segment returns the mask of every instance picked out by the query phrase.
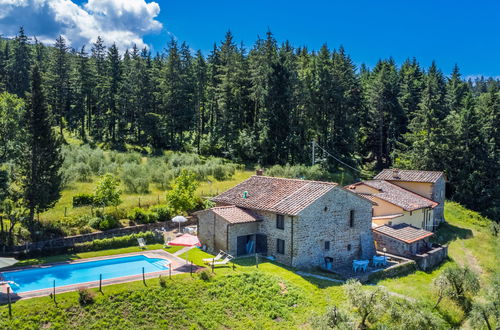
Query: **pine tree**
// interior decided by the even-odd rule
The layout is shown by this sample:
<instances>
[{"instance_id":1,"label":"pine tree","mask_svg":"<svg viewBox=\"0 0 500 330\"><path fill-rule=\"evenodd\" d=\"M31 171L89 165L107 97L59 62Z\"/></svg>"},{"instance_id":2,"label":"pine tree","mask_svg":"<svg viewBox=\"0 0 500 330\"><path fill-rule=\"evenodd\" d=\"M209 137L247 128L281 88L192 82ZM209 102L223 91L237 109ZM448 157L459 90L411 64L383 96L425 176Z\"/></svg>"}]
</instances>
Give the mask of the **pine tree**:
<instances>
[{"instance_id":1,"label":"pine tree","mask_svg":"<svg viewBox=\"0 0 500 330\"><path fill-rule=\"evenodd\" d=\"M93 71L95 72L94 89L94 96L92 102L92 109L91 114L88 119L91 136L98 140L102 140L105 132L105 118L104 118L107 101L106 97L108 86L106 55L106 47L102 38L98 36L95 43L93 43L91 50L91 56L93 67Z\"/></svg>"},{"instance_id":2,"label":"pine tree","mask_svg":"<svg viewBox=\"0 0 500 330\"><path fill-rule=\"evenodd\" d=\"M4 47L2 42L0 42L0 93L6 91L7 83L7 69L6 71L7 65L5 50L5 47Z\"/></svg>"},{"instance_id":3,"label":"pine tree","mask_svg":"<svg viewBox=\"0 0 500 330\"><path fill-rule=\"evenodd\" d=\"M444 120L448 114L448 108L446 102L446 84L443 76L433 61L425 78L421 101L413 119L409 125L409 131L405 136L406 153L400 154L402 156L400 164L405 167L426 170L438 170L443 169L442 155L446 153L448 146L445 135L446 131L444 124Z\"/></svg>"},{"instance_id":4,"label":"pine tree","mask_svg":"<svg viewBox=\"0 0 500 330\"><path fill-rule=\"evenodd\" d=\"M108 49L107 62L108 74L107 78L108 80L106 92L106 103L107 107L106 112L106 119L108 139L112 144L113 146L121 148L123 143L124 130L123 119L123 112L119 105L119 91L122 80L122 64L117 46L114 44Z\"/></svg>"},{"instance_id":5,"label":"pine tree","mask_svg":"<svg viewBox=\"0 0 500 330\"><path fill-rule=\"evenodd\" d=\"M52 56L50 68L50 79L48 83L50 91L49 103L51 107L52 111L56 118L56 123L59 128L61 138L63 135L64 118L69 119L69 107L71 91L70 90L70 65L67 52L69 51L65 40L61 35L56 39Z\"/></svg>"},{"instance_id":6,"label":"pine tree","mask_svg":"<svg viewBox=\"0 0 500 330\"><path fill-rule=\"evenodd\" d=\"M395 146L401 139L402 134L404 130L405 116L398 99L399 93L399 78L393 59L383 61L379 61L371 74L367 96L368 107L370 108L369 122L364 124L367 128L370 143L369 148L370 152L375 156L376 164L376 169L381 169L390 166L392 162L391 154Z\"/></svg>"},{"instance_id":7,"label":"pine tree","mask_svg":"<svg viewBox=\"0 0 500 330\"><path fill-rule=\"evenodd\" d=\"M81 50L76 55L76 65L73 83L75 93L74 98L74 111L75 113L74 120L80 123L79 128L80 136L83 141L87 141L87 129L90 129L91 124L90 121L92 114L92 100L93 74L91 70L88 56L85 50L85 46L82 46Z\"/></svg>"},{"instance_id":8,"label":"pine tree","mask_svg":"<svg viewBox=\"0 0 500 330\"><path fill-rule=\"evenodd\" d=\"M272 71L269 77L268 87L269 89L266 99L266 110L263 117L265 130L262 134L262 140L261 144L262 158L261 163L265 165L272 164L285 164L289 161L290 116L295 103L294 94L292 58L292 51L289 45L281 48L277 62L272 65Z\"/></svg>"},{"instance_id":9,"label":"pine tree","mask_svg":"<svg viewBox=\"0 0 500 330\"><path fill-rule=\"evenodd\" d=\"M15 38L14 41L13 57L11 59L9 66L9 75L10 79L9 88L9 92L13 93L20 97L24 97L24 94L29 90L30 84L30 78L31 52L28 44L29 38L25 34L23 27L20 27L18 34Z\"/></svg>"},{"instance_id":10,"label":"pine tree","mask_svg":"<svg viewBox=\"0 0 500 330\"><path fill-rule=\"evenodd\" d=\"M193 66L194 76L194 82L195 86L194 91L194 101L196 121L196 127L195 144L198 153L201 153L201 141L206 132L207 120L207 94L208 72L207 64L201 52L202 51L197 51Z\"/></svg>"},{"instance_id":11,"label":"pine tree","mask_svg":"<svg viewBox=\"0 0 500 330\"><path fill-rule=\"evenodd\" d=\"M461 76L459 69L456 64L453 69L452 74L450 78L447 83L447 88L446 101L449 107L449 111L454 111L459 112L463 104L467 91L467 87L466 83L462 81Z\"/></svg>"},{"instance_id":12,"label":"pine tree","mask_svg":"<svg viewBox=\"0 0 500 330\"><path fill-rule=\"evenodd\" d=\"M28 98L29 101L26 112L25 125L25 135L24 150L18 165L20 170L21 180L20 185L22 189L23 197L26 206L29 210L29 217L27 222L27 226L30 231L33 240L37 239L36 228L35 215L52 207L59 199L61 195L61 184L62 180L60 171L63 161L60 151L61 145L61 140L54 133L52 129L52 121L50 113L47 108L45 97L42 90L42 81L38 66L34 65L31 75L31 92Z\"/></svg>"},{"instance_id":13,"label":"pine tree","mask_svg":"<svg viewBox=\"0 0 500 330\"><path fill-rule=\"evenodd\" d=\"M411 120L416 112L421 101L421 97L423 82L423 73L416 59L414 58L411 60L407 59L403 64L400 70L399 77L400 75L400 95L399 100L402 108L405 113L407 119Z\"/></svg>"}]
</instances>

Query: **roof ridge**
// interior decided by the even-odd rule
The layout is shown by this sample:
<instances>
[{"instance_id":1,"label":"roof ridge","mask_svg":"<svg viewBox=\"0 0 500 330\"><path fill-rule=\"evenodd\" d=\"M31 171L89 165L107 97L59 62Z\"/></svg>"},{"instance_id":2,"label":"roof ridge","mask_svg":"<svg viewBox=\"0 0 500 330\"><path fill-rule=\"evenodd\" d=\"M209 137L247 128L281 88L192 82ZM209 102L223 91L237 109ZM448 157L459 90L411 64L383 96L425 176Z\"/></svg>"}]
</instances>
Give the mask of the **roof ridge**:
<instances>
[{"instance_id":1,"label":"roof ridge","mask_svg":"<svg viewBox=\"0 0 500 330\"><path fill-rule=\"evenodd\" d=\"M334 182L325 181L313 180L304 179L294 178L278 177L262 175L253 175L250 177L254 177L267 178L280 180L289 181L294 181L312 183L316 183L330 185L334 186L339 185L338 183Z\"/></svg>"},{"instance_id":2,"label":"roof ridge","mask_svg":"<svg viewBox=\"0 0 500 330\"><path fill-rule=\"evenodd\" d=\"M391 185L410 194L414 195L419 198L424 199L431 202L436 204L436 206L440 204L439 203L435 201L425 197L421 195L407 189L399 186L388 181L383 179L373 179L367 181L378 181L383 182L389 185ZM379 189L378 188L371 186L368 184L371 187L375 189Z\"/></svg>"}]
</instances>

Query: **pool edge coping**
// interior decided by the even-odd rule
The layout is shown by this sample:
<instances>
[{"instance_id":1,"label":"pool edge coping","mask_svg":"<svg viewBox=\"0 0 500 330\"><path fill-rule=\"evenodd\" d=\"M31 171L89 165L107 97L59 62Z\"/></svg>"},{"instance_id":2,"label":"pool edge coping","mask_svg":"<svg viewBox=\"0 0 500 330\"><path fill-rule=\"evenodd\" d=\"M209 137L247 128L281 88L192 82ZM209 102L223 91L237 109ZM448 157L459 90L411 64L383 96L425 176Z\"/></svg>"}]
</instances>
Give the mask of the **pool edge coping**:
<instances>
[{"instance_id":1,"label":"pool edge coping","mask_svg":"<svg viewBox=\"0 0 500 330\"><path fill-rule=\"evenodd\" d=\"M174 264L169 259L174 259L177 265L168 270L154 272L144 273L144 278L149 279L161 275L169 275L171 270L172 275L187 273L187 271L178 271L182 266L189 265L186 260L172 254L162 249L149 250L111 255L86 258L67 261L61 261L43 264L23 266L9 269L6 271L0 272L0 278L4 278L1 273L32 269L37 269L50 267L60 265L74 264L125 257L141 255L150 258L155 257L169 261L170 266ZM13 301L32 298L47 296L53 293L53 288L44 289L29 291L21 293L15 293L12 289ZM75 291L82 287L87 288L92 288L99 287L99 281L87 282L56 287L56 293L63 293ZM143 274L139 274L106 279L102 280L102 286L138 281L143 278ZM11 286L8 284L0 285L0 294L6 295L4 288ZM202 268L193 264L193 271ZM1 299L0 295L0 304L6 303L7 299Z\"/></svg>"}]
</instances>

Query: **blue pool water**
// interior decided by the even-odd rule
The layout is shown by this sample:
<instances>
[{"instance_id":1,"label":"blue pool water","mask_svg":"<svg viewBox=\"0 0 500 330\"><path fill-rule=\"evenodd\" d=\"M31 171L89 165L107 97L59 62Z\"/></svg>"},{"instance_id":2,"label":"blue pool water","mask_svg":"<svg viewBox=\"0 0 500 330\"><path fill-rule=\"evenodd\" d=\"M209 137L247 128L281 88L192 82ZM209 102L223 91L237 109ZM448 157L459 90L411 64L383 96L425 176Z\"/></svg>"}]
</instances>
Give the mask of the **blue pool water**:
<instances>
[{"instance_id":1,"label":"blue pool water","mask_svg":"<svg viewBox=\"0 0 500 330\"><path fill-rule=\"evenodd\" d=\"M20 293L37 290L52 288L54 279L57 287L68 285L80 284L87 282L99 281L99 275L102 274L103 280L126 276L129 276L142 274L142 267L146 273L168 270L167 261L163 259L155 258L149 258L143 255L124 257L110 259L69 264L51 266L44 268L38 268L6 272L1 273L4 279L15 283L10 285L14 292Z\"/></svg>"}]
</instances>

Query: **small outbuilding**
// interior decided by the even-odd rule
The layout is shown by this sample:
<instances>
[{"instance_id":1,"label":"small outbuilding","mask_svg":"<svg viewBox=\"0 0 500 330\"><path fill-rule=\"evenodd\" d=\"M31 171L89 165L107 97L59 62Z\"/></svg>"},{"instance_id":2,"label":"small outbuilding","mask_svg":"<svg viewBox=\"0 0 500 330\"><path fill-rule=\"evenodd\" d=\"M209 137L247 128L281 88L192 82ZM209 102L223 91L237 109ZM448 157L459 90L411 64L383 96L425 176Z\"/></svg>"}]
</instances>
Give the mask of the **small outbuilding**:
<instances>
[{"instance_id":1,"label":"small outbuilding","mask_svg":"<svg viewBox=\"0 0 500 330\"><path fill-rule=\"evenodd\" d=\"M410 257L425 251L430 247L429 239L433 234L432 232L403 223L392 226L385 225L373 227L373 236L376 243L377 250L381 251L385 248L388 253L401 256Z\"/></svg>"}]
</instances>

